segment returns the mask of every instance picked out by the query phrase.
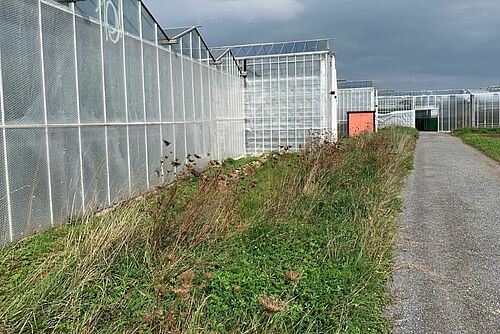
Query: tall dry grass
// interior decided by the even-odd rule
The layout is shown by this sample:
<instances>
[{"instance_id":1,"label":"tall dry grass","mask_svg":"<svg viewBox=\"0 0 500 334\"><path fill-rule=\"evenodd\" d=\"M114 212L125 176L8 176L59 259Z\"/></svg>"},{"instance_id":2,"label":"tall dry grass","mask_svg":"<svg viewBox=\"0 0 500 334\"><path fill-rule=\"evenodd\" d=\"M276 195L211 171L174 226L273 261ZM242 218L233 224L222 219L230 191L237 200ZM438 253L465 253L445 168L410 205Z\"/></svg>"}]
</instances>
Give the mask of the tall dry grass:
<instances>
[{"instance_id":1,"label":"tall dry grass","mask_svg":"<svg viewBox=\"0 0 500 334\"><path fill-rule=\"evenodd\" d=\"M256 221L287 222L291 216L314 222L317 217L320 203L331 202L339 194L349 194L353 199L348 208L352 214L352 222L361 233L347 243L338 243L335 236L324 251L334 258L340 251L337 246L351 247L356 256L362 255L379 262L379 268L387 270L386 261L391 250L395 215L399 212L400 204L395 200L412 159L414 138L404 131L393 130L374 136L368 135L352 140L337 142L323 138L310 139L302 152L294 154L274 153L242 167L226 172L219 168L201 174L189 168L184 178L137 201L130 201L113 211L98 217L89 217L74 226L66 238L63 250L53 253L19 286L1 301L0 329L7 333L32 332L66 332L73 333L118 332L139 332L145 330L156 333L201 333L206 319L204 313L207 303L207 298L194 291L201 288L196 277L211 280L210 273L198 272L203 266L195 256L196 250L205 247L213 254L217 254L218 244L229 235L243 231ZM260 205L243 215L245 202L240 199L258 185L246 182L266 163L270 171L259 174L259 186ZM127 313L127 303L140 302L152 306L139 316ZM121 284L126 286L122 302L114 298L110 306L110 295L114 295ZM355 289L343 307L347 307L365 287L361 286ZM131 279L124 278L128 271L140 271Z\"/></svg>"},{"instance_id":2,"label":"tall dry grass","mask_svg":"<svg viewBox=\"0 0 500 334\"><path fill-rule=\"evenodd\" d=\"M63 250L52 254L31 274L25 280L19 288L7 295L0 310L0 329L8 333L50 331L63 329L73 333L95 332L109 312L107 295L116 283L112 276L116 266L133 258L146 268L145 273L152 286L160 286L170 278L179 276L189 270L186 266L193 250L202 243L213 242L225 236L229 231L245 228L234 213L238 210L236 199L238 181L254 172L259 165L249 164L228 173L217 167L205 173L196 172L190 165L181 178L173 184L163 188L139 200L132 200L105 214L89 217L77 223L65 238ZM170 318L168 329L161 330L174 333L180 324ZM89 290L92 290L91 303L87 305L89 298ZM146 318L159 316L152 311ZM191 299L190 291L185 291L187 297L182 299Z\"/></svg>"}]
</instances>

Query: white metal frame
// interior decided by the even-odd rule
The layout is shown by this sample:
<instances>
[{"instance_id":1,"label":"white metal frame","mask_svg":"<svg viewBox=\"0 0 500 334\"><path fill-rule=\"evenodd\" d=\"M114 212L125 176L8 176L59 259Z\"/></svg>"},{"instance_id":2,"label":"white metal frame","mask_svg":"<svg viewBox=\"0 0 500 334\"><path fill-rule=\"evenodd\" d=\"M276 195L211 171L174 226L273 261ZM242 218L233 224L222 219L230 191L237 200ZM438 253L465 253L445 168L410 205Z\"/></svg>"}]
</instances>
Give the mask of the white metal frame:
<instances>
[{"instance_id":1,"label":"white metal frame","mask_svg":"<svg viewBox=\"0 0 500 334\"><path fill-rule=\"evenodd\" d=\"M45 129L45 144L47 165L48 181L49 199L50 219L51 219L50 223L53 228L54 224L53 209L52 188L51 175L49 145L48 123L47 104L45 80L45 69L43 41L43 30L42 25L41 2L39 2L38 5L39 30L40 46L40 56L41 64L42 82L43 106ZM81 151L81 136L79 133L79 141L80 153Z\"/></svg>"},{"instance_id":2,"label":"white metal frame","mask_svg":"<svg viewBox=\"0 0 500 334\"><path fill-rule=\"evenodd\" d=\"M9 239L10 243L14 241L13 226L12 214L11 209L10 184L9 178L8 157L6 138L5 117L5 106L3 92L3 78L1 62L2 60L1 49L0 51L0 108L1 116L2 132L3 136L2 141L4 157L3 161L3 165L5 177L5 181L7 208L7 214Z\"/></svg>"}]
</instances>

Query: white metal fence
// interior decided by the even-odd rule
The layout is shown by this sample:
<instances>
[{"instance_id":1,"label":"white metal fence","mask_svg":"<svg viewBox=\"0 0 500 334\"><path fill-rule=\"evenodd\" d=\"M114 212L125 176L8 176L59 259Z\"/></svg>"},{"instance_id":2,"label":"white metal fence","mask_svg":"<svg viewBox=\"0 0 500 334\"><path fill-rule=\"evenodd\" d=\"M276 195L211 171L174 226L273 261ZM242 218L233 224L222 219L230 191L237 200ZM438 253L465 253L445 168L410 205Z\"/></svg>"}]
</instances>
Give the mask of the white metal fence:
<instances>
[{"instance_id":1,"label":"white metal fence","mask_svg":"<svg viewBox=\"0 0 500 334\"><path fill-rule=\"evenodd\" d=\"M245 153L244 132L243 81L239 76L222 71L203 61L192 59L158 44L158 27L146 33L140 28L139 37L123 31L123 27L115 23L112 27L102 22L102 6L98 6L96 18L85 17L75 12L74 5L66 6L43 0L1 1L0 20L0 108L1 112L0 155L0 244L15 240L62 223L71 216L91 212L136 195L170 181L188 161L188 153L200 164L207 160L239 156ZM117 8L123 8L123 2L113 0Z\"/></svg>"}]
</instances>

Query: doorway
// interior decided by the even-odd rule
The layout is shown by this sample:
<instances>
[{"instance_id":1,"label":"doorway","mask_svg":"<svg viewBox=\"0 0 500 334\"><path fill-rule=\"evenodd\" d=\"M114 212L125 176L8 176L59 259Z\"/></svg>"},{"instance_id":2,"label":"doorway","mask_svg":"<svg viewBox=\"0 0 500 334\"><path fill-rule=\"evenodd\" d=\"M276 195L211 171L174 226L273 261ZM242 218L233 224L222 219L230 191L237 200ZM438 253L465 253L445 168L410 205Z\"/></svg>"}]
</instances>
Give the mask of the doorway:
<instances>
[{"instance_id":1,"label":"doorway","mask_svg":"<svg viewBox=\"0 0 500 334\"><path fill-rule=\"evenodd\" d=\"M421 110L415 110L415 125L417 130L421 131L434 132L438 132L438 113L439 115L438 109L425 109Z\"/></svg>"}]
</instances>

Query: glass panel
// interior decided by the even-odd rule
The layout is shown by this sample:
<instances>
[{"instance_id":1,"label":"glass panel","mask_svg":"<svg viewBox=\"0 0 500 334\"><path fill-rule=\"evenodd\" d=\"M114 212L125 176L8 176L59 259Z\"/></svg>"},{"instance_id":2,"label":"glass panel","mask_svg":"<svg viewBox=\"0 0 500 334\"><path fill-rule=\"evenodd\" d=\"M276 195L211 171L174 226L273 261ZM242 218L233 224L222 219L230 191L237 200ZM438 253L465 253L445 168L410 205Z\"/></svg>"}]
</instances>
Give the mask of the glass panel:
<instances>
[{"instance_id":1,"label":"glass panel","mask_svg":"<svg viewBox=\"0 0 500 334\"><path fill-rule=\"evenodd\" d=\"M98 9L98 0L87 0L85 1L76 2L75 5L75 11L83 16L87 16L92 17L96 19L98 19L99 12Z\"/></svg>"},{"instance_id":2,"label":"glass panel","mask_svg":"<svg viewBox=\"0 0 500 334\"><path fill-rule=\"evenodd\" d=\"M295 52L299 53L300 52L304 52L305 47L305 43L303 42L297 42L295 46Z\"/></svg>"},{"instance_id":3,"label":"glass panel","mask_svg":"<svg viewBox=\"0 0 500 334\"><path fill-rule=\"evenodd\" d=\"M158 41L167 40L168 40L168 38L164 31L163 31L158 25L157 30Z\"/></svg>"},{"instance_id":4,"label":"glass panel","mask_svg":"<svg viewBox=\"0 0 500 334\"><path fill-rule=\"evenodd\" d=\"M326 40L321 40L323 41L318 41L317 48L317 50L323 51L324 50L328 50L328 41Z\"/></svg>"},{"instance_id":5,"label":"glass panel","mask_svg":"<svg viewBox=\"0 0 500 334\"><path fill-rule=\"evenodd\" d=\"M142 37L147 40L149 40L155 42L156 36L155 37L156 31L156 27L154 19L148 14L147 10L143 7L142 8Z\"/></svg>"},{"instance_id":6,"label":"glass panel","mask_svg":"<svg viewBox=\"0 0 500 334\"><path fill-rule=\"evenodd\" d=\"M309 41L311 42L307 42L306 45L305 51L308 52L313 52L317 51L317 46L318 42L316 41Z\"/></svg>"},{"instance_id":7,"label":"glass panel","mask_svg":"<svg viewBox=\"0 0 500 334\"><path fill-rule=\"evenodd\" d=\"M186 35L185 35L180 39L180 43L182 46L182 51L183 55L190 57L191 55L191 47L190 34Z\"/></svg>"},{"instance_id":8,"label":"glass panel","mask_svg":"<svg viewBox=\"0 0 500 334\"><path fill-rule=\"evenodd\" d=\"M123 0L124 16L124 30L139 37L140 32L139 19L139 6L138 8L139 2L136 0Z\"/></svg>"},{"instance_id":9,"label":"glass panel","mask_svg":"<svg viewBox=\"0 0 500 334\"><path fill-rule=\"evenodd\" d=\"M107 7L103 7L102 11L103 15L107 15L104 18L104 22L106 22L109 30L112 30L112 28L118 28L119 15L120 15L118 11L119 5L119 0L112 0L112 2L107 4Z\"/></svg>"},{"instance_id":10,"label":"glass panel","mask_svg":"<svg viewBox=\"0 0 500 334\"><path fill-rule=\"evenodd\" d=\"M264 45L260 53L262 55L268 55L272 53L272 45Z\"/></svg>"},{"instance_id":11,"label":"glass panel","mask_svg":"<svg viewBox=\"0 0 500 334\"><path fill-rule=\"evenodd\" d=\"M194 32L191 33L192 47L193 51L192 52L192 57L195 59L200 59L200 37L198 33Z\"/></svg>"},{"instance_id":12,"label":"glass panel","mask_svg":"<svg viewBox=\"0 0 500 334\"><path fill-rule=\"evenodd\" d=\"M285 53L292 53L294 50L294 43L286 43L283 48L282 52Z\"/></svg>"}]
</instances>

